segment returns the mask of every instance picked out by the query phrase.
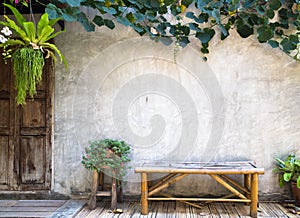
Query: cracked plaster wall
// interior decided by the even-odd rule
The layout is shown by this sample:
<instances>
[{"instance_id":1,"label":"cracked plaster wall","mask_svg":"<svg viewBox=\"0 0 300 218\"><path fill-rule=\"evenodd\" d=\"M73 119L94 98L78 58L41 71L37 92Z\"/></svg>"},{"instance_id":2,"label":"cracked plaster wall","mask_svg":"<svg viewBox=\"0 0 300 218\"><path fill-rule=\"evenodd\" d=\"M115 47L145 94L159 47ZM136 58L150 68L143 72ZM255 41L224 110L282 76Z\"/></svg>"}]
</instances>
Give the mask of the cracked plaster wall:
<instances>
[{"instance_id":1,"label":"cracked plaster wall","mask_svg":"<svg viewBox=\"0 0 300 218\"><path fill-rule=\"evenodd\" d=\"M234 33L225 41L215 39L211 44L207 62L203 62L197 42L178 52L175 64L173 57L173 46L166 47L147 38L138 37L132 30L120 26L114 32L103 27L92 33L85 32L79 24L67 24L67 32L57 37L56 43L68 60L69 68L67 73L62 64L57 66L55 76L55 121L53 153L53 191L68 195L73 193L84 192L90 187L91 175L80 163L83 151L89 140L99 139L103 137L124 138L134 145L131 164L134 167L144 161L159 160L176 160L193 161L210 160L215 161L238 160L255 160L258 166L265 168L265 175L260 176L259 189L261 196L277 193L285 191L278 188L277 179L273 172L273 156L284 155L290 151L299 149L300 133L300 65L279 51L258 43L254 38L242 39ZM219 194L225 191L206 177L191 176L172 186L169 191L181 194ZM139 195L139 176L134 175L133 168L129 170L125 190L126 194Z\"/></svg>"}]
</instances>

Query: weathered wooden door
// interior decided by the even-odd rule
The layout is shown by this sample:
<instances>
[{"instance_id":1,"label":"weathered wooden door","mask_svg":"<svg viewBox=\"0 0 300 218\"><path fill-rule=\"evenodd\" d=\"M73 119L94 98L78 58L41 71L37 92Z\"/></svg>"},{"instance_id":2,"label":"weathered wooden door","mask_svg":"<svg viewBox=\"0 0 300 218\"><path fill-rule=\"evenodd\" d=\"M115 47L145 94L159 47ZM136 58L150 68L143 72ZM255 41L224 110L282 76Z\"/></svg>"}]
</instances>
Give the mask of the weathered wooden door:
<instances>
[{"instance_id":1,"label":"weathered wooden door","mask_svg":"<svg viewBox=\"0 0 300 218\"><path fill-rule=\"evenodd\" d=\"M37 94L34 99L27 99L25 106L17 106L15 102L15 97L14 76L12 72L12 67L10 63L5 64L2 57L0 55L0 190L18 190L22 191L29 190L45 190L50 189L51 181L51 153L52 117L53 81L54 69L51 61L47 61L44 69L42 82L38 85Z\"/></svg>"}]
</instances>

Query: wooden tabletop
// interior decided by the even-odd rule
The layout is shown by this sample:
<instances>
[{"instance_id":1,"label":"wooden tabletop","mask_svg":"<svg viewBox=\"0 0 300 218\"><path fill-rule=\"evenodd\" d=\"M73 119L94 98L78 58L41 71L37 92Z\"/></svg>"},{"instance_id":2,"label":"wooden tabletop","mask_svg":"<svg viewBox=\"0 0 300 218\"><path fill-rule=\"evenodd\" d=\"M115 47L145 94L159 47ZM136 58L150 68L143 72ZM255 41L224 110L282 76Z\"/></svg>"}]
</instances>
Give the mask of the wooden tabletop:
<instances>
[{"instance_id":1,"label":"wooden tabletop","mask_svg":"<svg viewBox=\"0 0 300 218\"><path fill-rule=\"evenodd\" d=\"M255 165L253 161L238 161L236 162L157 162L149 163L151 162L146 162L135 168L135 173L177 173L198 174L257 174L264 174L264 168L259 168Z\"/></svg>"}]
</instances>

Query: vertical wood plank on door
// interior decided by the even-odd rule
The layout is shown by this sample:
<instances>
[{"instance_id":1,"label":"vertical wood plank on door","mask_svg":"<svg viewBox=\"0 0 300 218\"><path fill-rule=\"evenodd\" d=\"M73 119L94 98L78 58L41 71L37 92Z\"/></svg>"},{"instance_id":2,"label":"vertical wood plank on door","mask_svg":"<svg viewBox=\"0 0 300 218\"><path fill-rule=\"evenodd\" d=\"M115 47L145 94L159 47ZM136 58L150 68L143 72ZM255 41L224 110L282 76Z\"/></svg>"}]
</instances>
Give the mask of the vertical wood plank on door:
<instances>
[{"instance_id":1,"label":"vertical wood plank on door","mask_svg":"<svg viewBox=\"0 0 300 218\"><path fill-rule=\"evenodd\" d=\"M1 67L0 70L0 164L1 162L0 171L0 189L8 189L13 186L11 179L13 176L13 157L14 155L12 147L14 142L12 137L14 130L14 119L15 111L14 107L12 103L11 95L15 94L12 81L11 66L9 60L6 65L4 61L0 56L0 63Z\"/></svg>"}]
</instances>

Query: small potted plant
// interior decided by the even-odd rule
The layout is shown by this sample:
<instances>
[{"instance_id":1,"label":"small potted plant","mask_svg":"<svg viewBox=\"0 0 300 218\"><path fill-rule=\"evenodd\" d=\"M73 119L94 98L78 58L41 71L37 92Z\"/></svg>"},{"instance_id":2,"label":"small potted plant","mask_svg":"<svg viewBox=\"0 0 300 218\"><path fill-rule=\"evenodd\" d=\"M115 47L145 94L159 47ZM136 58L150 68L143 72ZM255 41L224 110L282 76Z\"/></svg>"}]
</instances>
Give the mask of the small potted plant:
<instances>
[{"instance_id":1,"label":"small potted plant","mask_svg":"<svg viewBox=\"0 0 300 218\"><path fill-rule=\"evenodd\" d=\"M24 105L27 93L27 91L32 99L36 92L36 86L42 78L42 70L46 59L51 57L56 60L55 53L59 56L60 60L64 63L67 69L67 63L60 51L51 41L55 37L64 31L55 32L53 25L58 22L59 19L49 20L47 13L42 14L40 20L36 23L31 21L27 21L17 9L11 5L7 4L2 4L13 12L16 22L5 15L4 16L5 21L0 21L0 26L3 26L0 35L0 48L3 48L3 56L6 60L10 58L12 59L13 69L15 76L15 86L17 90L16 101L18 105Z\"/></svg>"},{"instance_id":2,"label":"small potted plant","mask_svg":"<svg viewBox=\"0 0 300 218\"><path fill-rule=\"evenodd\" d=\"M129 155L130 153L130 146L126 142L118 140L108 139L104 139L102 140L89 142L89 147L85 147L85 154L83 155L81 163L83 164L85 168L92 170L96 170L99 172L103 172L112 176L116 178L120 178L126 174L126 163L130 161Z\"/></svg>"},{"instance_id":3,"label":"small potted plant","mask_svg":"<svg viewBox=\"0 0 300 218\"><path fill-rule=\"evenodd\" d=\"M108 175L112 177L111 190L111 208L116 210L117 203L117 199L122 202L122 187L121 182L122 178L126 173L126 163L130 161L129 155L130 153L130 146L126 142L118 140L108 139L104 139L99 141L93 141L89 142L89 147L85 147L85 153L82 157L82 161L81 162L84 166L86 168L93 171L93 182L91 190L90 198L88 204L90 209L94 209L96 206L96 199L99 182L100 178L100 190L103 190L103 177L99 178L99 173Z\"/></svg>"},{"instance_id":4,"label":"small potted plant","mask_svg":"<svg viewBox=\"0 0 300 218\"><path fill-rule=\"evenodd\" d=\"M296 154L289 154L285 159L275 158L276 163L276 167L274 171L278 173L279 175L279 187L283 187L286 182L291 183L292 191L295 200L295 204L296 206L300 206L300 159L299 159L294 155Z\"/></svg>"}]
</instances>

